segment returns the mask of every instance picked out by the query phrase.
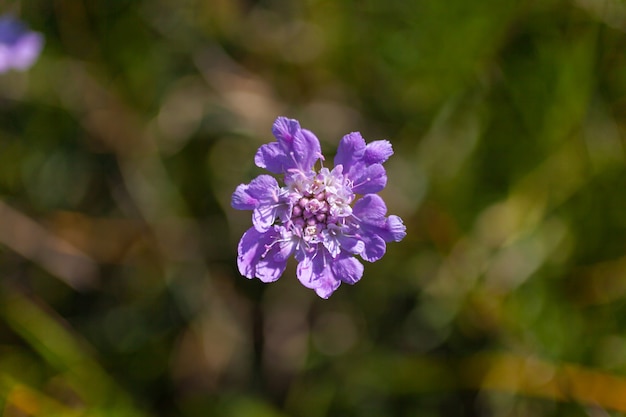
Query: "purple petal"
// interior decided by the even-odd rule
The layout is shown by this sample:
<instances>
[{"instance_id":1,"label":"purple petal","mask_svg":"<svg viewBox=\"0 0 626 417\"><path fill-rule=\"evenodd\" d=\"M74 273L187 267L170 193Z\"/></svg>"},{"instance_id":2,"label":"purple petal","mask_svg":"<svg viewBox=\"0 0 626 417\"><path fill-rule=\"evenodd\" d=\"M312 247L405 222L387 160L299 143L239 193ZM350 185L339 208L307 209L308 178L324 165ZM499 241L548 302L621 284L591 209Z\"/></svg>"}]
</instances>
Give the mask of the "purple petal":
<instances>
[{"instance_id":1,"label":"purple petal","mask_svg":"<svg viewBox=\"0 0 626 417\"><path fill-rule=\"evenodd\" d=\"M0 44L0 73L3 73L11 69L12 63L12 52L6 45Z\"/></svg>"},{"instance_id":2,"label":"purple petal","mask_svg":"<svg viewBox=\"0 0 626 417\"><path fill-rule=\"evenodd\" d=\"M378 192L385 188L387 181L387 176L384 167L380 164L375 164L366 167L365 169L352 169L357 173L351 173L349 177L355 184L352 189L353 192L357 194L369 194Z\"/></svg>"},{"instance_id":3,"label":"purple petal","mask_svg":"<svg viewBox=\"0 0 626 417\"><path fill-rule=\"evenodd\" d=\"M13 50L13 58L12 67L21 70L29 69L34 63L38 57L43 47L44 37L37 33L29 33L22 38L19 42L14 45Z\"/></svg>"},{"instance_id":4,"label":"purple petal","mask_svg":"<svg viewBox=\"0 0 626 417\"><path fill-rule=\"evenodd\" d=\"M243 210L252 210L259 204L260 200L267 199L271 199L273 194L277 195L279 188L276 179L268 175L261 175L252 180L250 184L240 184L236 189L231 198L231 206L236 209Z\"/></svg>"},{"instance_id":5,"label":"purple petal","mask_svg":"<svg viewBox=\"0 0 626 417\"><path fill-rule=\"evenodd\" d=\"M353 237L341 236L339 240L342 249L347 252L354 254L359 254L365 249L364 244L361 239L357 237Z\"/></svg>"},{"instance_id":6,"label":"purple petal","mask_svg":"<svg viewBox=\"0 0 626 417\"><path fill-rule=\"evenodd\" d=\"M370 224L383 225L385 221L385 217L387 210L384 200L379 196L375 194L367 194L356 202L353 208L353 214L362 222Z\"/></svg>"},{"instance_id":7,"label":"purple petal","mask_svg":"<svg viewBox=\"0 0 626 417\"><path fill-rule=\"evenodd\" d=\"M253 227L244 233L238 245L238 256L237 261L239 272L244 276L251 279L255 277L266 283L276 281L282 274L286 267L286 262L293 250L293 244L287 243L282 239L281 231L278 226L264 233L259 232Z\"/></svg>"},{"instance_id":8,"label":"purple petal","mask_svg":"<svg viewBox=\"0 0 626 417\"><path fill-rule=\"evenodd\" d=\"M333 259L334 258L336 257L340 254L341 250L341 245L339 240L336 236L326 235L326 236L323 241L323 246L327 249Z\"/></svg>"},{"instance_id":9,"label":"purple petal","mask_svg":"<svg viewBox=\"0 0 626 417\"><path fill-rule=\"evenodd\" d=\"M335 261L332 264L331 268L335 276L345 283L352 285L359 281L362 277L364 268L362 264L358 260L353 257L349 256Z\"/></svg>"},{"instance_id":10,"label":"purple petal","mask_svg":"<svg viewBox=\"0 0 626 417\"><path fill-rule=\"evenodd\" d=\"M242 184L238 186L232 196L231 202L231 206L236 209L247 210L254 209L252 219L254 225L259 232L264 232L268 230L278 218L283 219L287 217L290 209L288 201L281 196L281 191L275 178L268 175L260 175L249 184Z\"/></svg>"},{"instance_id":11,"label":"purple petal","mask_svg":"<svg viewBox=\"0 0 626 417\"><path fill-rule=\"evenodd\" d=\"M24 70L30 67L35 61L39 55L43 46L44 40L43 36L36 32L29 31L27 27L20 21L11 15L5 15L0 18L0 72L4 72L12 68L19 70Z\"/></svg>"},{"instance_id":12,"label":"purple petal","mask_svg":"<svg viewBox=\"0 0 626 417\"><path fill-rule=\"evenodd\" d=\"M299 122L297 120L284 117L278 117L275 121L272 128L272 132L276 139L280 142L290 143L293 142L295 135L301 130Z\"/></svg>"},{"instance_id":13,"label":"purple petal","mask_svg":"<svg viewBox=\"0 0 626 417\"><path fill-rule=\"evenodd\" d=\"M366 147L364 140L359 132L353 132L344 136L340 142L338 148L334 161L335 166L339 165L343 165L344 171L347 174L352 168L356 164L363 158Z\"/></svg>"},{"instance_id":14,"label":"purple petal","mask_svg":"<svg viewBox=\"0 0 626 417\"><path fill-rule=\"evenodd\" d=\"M264 232L270 229L274 223L276 219L276 207L268 205L259 205L253 212L252 219L254 227L260 232Z\"/></svg>"},{"instance_id":15,"label":"purple petal","mask_svg":"<svg viewBox=\"0 0 626 417\"><path fill-rule=\"evenodd\" d=\"M320 158L324 160L321 150L321 146L319 140L310 130L302 129L300 135L296 137L296 141L294 143L294 148L296 159L298 163L298 167L301 171L306 172L311 171L316 163Z\"/></svg>"},{"instance_id":16,"label":"purple petal","mask_svg":"<svg viewBox=\"0 0 626 417\"><path fill-rule=\"evenodd\" d=\"M319 297L326 299L339 287L341 281L336 279L330 267L329 263L326 259L330 257L324 249L318 251L318 256L312 258L308 257L298 264L297 271L298 280L306 287L314 290Z\"/></svg>"},{"instance_id":17,"label":"purple petal","mask_svg":"<svg viewBox=\"0 0 626 417\"><path fill-rule=\"evenodd\" d=\"M273 177L269 175L260 175L253 179L250 184L249 193L254 197L260 200L265 199L269 199L274 201L278 201L278 194L280 190L277 180Z\"/></svg>"},{"instance_id":18,"label":"purple petal","mask_svg":"<svg viewBox=\"0 0 626 417\"><path fill-rule=\"evenodd\" d=\"M376 233L373 232L366 227L362 232L361 237L364 244L364 250L360 254L363 259L369 262L374 262L382 258L386 252L386 245L385 240Z\"/></svg>"},{"instance_id":19,"label":"purple petal","mask_svg":"<svg viewBox=\"0 0 626 417\"><path fill-rule=\"evenodd\" d=\"M332 257L335 258L342 252L347 252L353 254L360 254L364 249L364 244L359 237L345 236L343 233L335 235L326 234L323 243L324 247L328 250Z\"/></svg>"},{"instance_id":20,"label":"purple petal","mask_svg":"<svg viewBox=\"0 0 626 417\"><path fill-rule=\"evenodd\" d=\"M368 194L356 202L353 211L355 218L359 220L358 228L354 228L363 242L366 248L359 254L367 261L373 262L380 259L386 253L386 246L385 242L399 241L406 236L406 228L399 217L393 215L386 218L385 216L387 209L383 200L380 196L372 194Z\"/></svg>"},{"instance_id":21,"label":"purple petal","mask_svg":"<svg viewBox=\"0 0 626 417\"><path fill-rule=\"evenodd\" d=\"M271 172L276 173L288 173L294 170L301 172L308 173L313 167L317 160L321 157L321 148L318 138L311 132L301 128L298 120L282 117L278 117L274 123L272 131L278 142L262 145L257 152L255 156L255 162L257 166L267 169Z\"/></svg>"},{"instance_id":22,"label":"purple petal","mask_svg":"<svg viewBox=\"0 0 626 417\"><path fill-rule=\"evenodd\" d=\"M383 163L393 154L392 146L390 142L386 140L378 140L367 144L363 158L364 162L368 164Z\"/></svg>"},{"instance_id":23,"label":"purple petal","mask_svg":"<svg viewBox=\"0 0 626 417\"><path fill-rule=\"evenodd\" d=\"M385 233L381 233L381 237L386 241L389 242L393 241L398 242L402 240L406 235L406 227L400 217L394 215L390 215L387 219L385 227Z\"/></svg>"},{"instance_id":24,"label":"purple petal","mask_svg":"<svg viewBox=\"0 0 626 417\"><path fill-rule=\"evenodd\" d=\"M298 264L297 271L297 275L300 281L304 286L315 290L318 296L326 299L340 286L341 282L353 284L361 279L363 272L363 265L357 260L345 252L343 252L334 260L327 251L320 247L315 255L307 257Z\"/></svg>"},{"instance_id":25,"label":"purple petal","mask_svg":"<svg viewBox=\"0 0 626 417\"><path fill-rule=\"evenodd\" d=\"M247 184L240 184L236 189L232 196L231 201L231 206L236 209L241 210L253 210L258 202L258 200L250 195L248 191L250 186Z\"/></svg>"},{"instance_id":26,"label":"purple petal","mask_svg":"<svg viewBox=\"0 0 626 417\"><path fill-rule=\"evenodd\" d=\"M260 147L255 155L255 163L258 167L266 169L271 172L276 174L283 173L284 169L283 170L285 156L284 151L279 143L273 142L274 143L265 144Z\"/></svg>"},{"instance_id":27,"label":"purple petal","mask_svg":"<svg viewBox=\"0 0 626 417\"><path fill-rule=\"evenodd\" d=\"M24 23L11 14L7 14L0 16L0 44L13 45L18 42L21 37L25 34L29 33L28 29Z\"/></svg>"}]
</instances>

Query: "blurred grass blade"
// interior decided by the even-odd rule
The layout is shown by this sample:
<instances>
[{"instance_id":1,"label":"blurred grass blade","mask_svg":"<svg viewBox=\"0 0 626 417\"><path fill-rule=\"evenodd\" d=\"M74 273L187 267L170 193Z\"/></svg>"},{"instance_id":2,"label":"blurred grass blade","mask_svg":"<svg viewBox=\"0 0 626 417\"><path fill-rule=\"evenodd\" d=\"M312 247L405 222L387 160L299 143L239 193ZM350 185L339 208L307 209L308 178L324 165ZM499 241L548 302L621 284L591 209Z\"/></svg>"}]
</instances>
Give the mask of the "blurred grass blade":
<instances>
[{"instance_id":1,"label":"blurred grass blade","mask_svg":"<svg viewBox=\"0 0 626 417\"><path fill-rule=\"evenodd\" d=\"M63 374L65 378L75 392L88 407L97 407L104 406L118 411L122 415L137 416L126 394L117 388L111 379L90 355L88 346L69 330L53 312L17 291L5 287L0 297L0 313L8 325L27 342L40 355L53 367Z\"/></svg>"},{"instance_id":2,"label":"blurred grass blade","mask_svg":"<svg viewBox=\"0 0 626 417\"><path fill-rule=\"evenodd\" d=\"M0 201L0 238L0 242L22 256L36 263L73 288L78 289L90 288L95 286L97 273L95 262L86 255L63 240L48 231L34 221L23 214Z\"/></svg>"}]
</instances>

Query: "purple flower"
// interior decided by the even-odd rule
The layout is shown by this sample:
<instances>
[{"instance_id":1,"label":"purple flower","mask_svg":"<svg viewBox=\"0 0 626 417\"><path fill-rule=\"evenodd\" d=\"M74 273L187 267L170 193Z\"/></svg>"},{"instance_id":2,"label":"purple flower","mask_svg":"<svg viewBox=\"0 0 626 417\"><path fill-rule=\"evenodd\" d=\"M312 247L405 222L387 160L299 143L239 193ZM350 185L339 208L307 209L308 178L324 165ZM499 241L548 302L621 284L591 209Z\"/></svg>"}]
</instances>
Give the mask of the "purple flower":
<instances>
[{"instance_id":1,"label":"purple flower","mask_svg":"<svg viewBox=\"0 0 626 417\"><path fill-rule=\"evenodd\" d=\"M260 175L249 183L239 185L233 194L231 205L236 209L253 211L251 228L245 232L238 245L238 267L241 274L251 279L255 277L264 282L272 282L280 278L286 267L287 260L293 255L298 262L297 277L303 285L314 290L321 298L328 298L342 283L355 284L363 275L363 266L356 255L369 262L377 261L386 253L386 242L401 241L406 234L406 228L399 216L386 216L387 208L382 198L375 194L385 188L387 177L383 164L393 153L391 144L384 139L366 144L360 133L354 132L343 137L334 160L335 166L332 170L323 166L316 172L313 165L324 160L318 139L312 132L301 128L298 121L279 116L272 129L277 142L261 145L255 156L255 164L275 174L283 174L283 187L271 175Z\"/></svg>"},{"instance_id":2,"label":"purple flower","mask_svg":"<svg viewBox=\"0 0 626 417\"><path fill-rule=\"evenodd\" d=\"M32 66L42 50L44 39L42 35L36 32L31 31L20 21L10 15L0 16L0 73L8 72L11 69L24 70Z\"/></svg>"}]
</instances>

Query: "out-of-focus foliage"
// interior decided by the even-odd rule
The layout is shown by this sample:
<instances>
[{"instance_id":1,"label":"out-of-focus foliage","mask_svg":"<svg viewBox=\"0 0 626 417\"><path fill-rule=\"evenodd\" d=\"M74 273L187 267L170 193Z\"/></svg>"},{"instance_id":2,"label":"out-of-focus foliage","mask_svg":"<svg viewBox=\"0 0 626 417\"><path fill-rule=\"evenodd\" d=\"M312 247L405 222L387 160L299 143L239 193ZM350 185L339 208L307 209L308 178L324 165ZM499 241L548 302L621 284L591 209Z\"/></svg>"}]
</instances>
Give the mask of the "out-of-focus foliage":
<instances>
[{"instance_id":1,"label":"out-of-focus foliage","mask_svg":"<svg viewBox=\"0 0 626 417\"><path fill-rule=\"evenodd\" d=\"M626 414L626 53L626 4L619 0L522 1L352 0L36 0L1 4L47 38L40 60L28 71L0 75L0 415L5 416L444 416L593 416ZM280 115L296 118L320 137L325 154L332 155L343 133L360 130L367 140L390 139L396 152L387 164L389 183L383 194L391 212L405 219L408 235L379 262L366 265L364 279L353 287L344 285L327 301L298 285L293 265L278 282L269 285L239 277L235 263L237 240L250 224L249 214L230 209L231 191L261 172L252 161L257 147L271 140L271 122Z\"/></svg>"}]
</instances>

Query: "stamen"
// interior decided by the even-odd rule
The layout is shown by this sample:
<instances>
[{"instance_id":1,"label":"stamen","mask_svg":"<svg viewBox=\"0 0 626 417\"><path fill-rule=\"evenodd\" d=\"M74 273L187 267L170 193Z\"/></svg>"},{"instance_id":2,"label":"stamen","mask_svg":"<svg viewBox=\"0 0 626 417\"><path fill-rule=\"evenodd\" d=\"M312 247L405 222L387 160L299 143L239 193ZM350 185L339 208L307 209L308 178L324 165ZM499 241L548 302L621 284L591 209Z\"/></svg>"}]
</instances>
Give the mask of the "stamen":
<instances>
[{"instance_id":1,"label":"stamen","mask_svg":"<svg viewBox=\"0 0 626 417\"><path fill-rule=\"evenodd\" d=\"M352 187L350 188L355 188L365 184L368 182L370 182L372 180L371 177L367 177L364 181L358 184L350 186Z\"/></svg>"},{"instance_id":2,"label":"stamen","mask_svg":"<svg viewBox=\"0 0 626 417\"><path fill-rule=\"evenodd\" d=\"M264 244L265 252L261 255L261 259L264 259L275 244L280 243L285 243L290 241L291 237L287 238L278 238L274 240L271 244Z\"/></svg>"},{"instance_id":3,"label":"stamen","mask_svg":"<svg viewBox=\"0 0 626 417\"><path fill-rule=\"evenodd\" d=\"M292 160L295 164L297 166L299 166L297 161L295 157L295 153L292 151L290 151L289 154L290 155Z\"/></svg>"}]
</instances>

